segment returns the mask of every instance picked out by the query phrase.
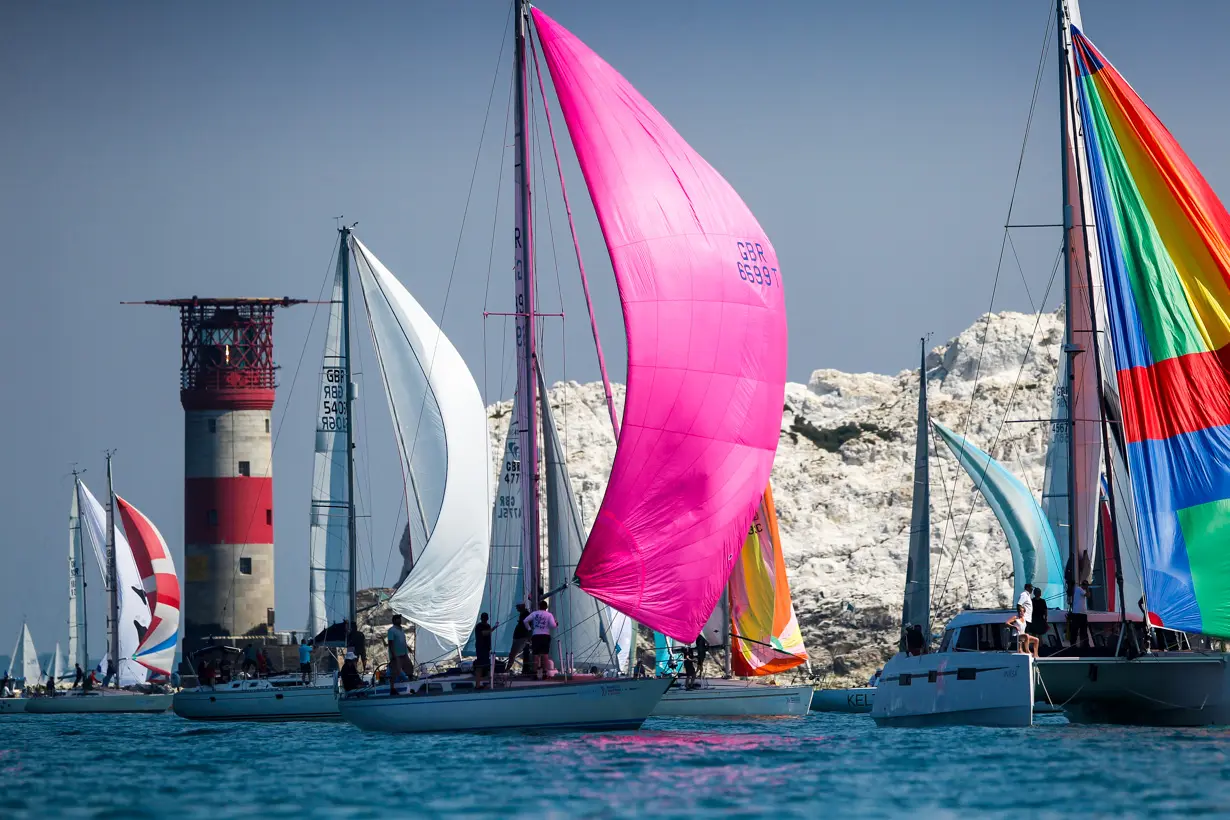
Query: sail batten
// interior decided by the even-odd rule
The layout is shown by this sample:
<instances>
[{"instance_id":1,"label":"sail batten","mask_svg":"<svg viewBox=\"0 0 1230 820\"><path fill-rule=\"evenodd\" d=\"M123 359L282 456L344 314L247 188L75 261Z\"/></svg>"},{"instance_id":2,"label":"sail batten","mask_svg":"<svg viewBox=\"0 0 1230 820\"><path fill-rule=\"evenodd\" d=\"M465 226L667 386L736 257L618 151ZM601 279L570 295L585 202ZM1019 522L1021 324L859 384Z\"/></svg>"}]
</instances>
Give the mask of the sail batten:
<instances>
[{"instance_id":1,"label":"sail batten","mask_svg":"<svg viewBox=\"0 0 1230 820\"><path fill-rule=\"evenodd\" d=\"M610 255L623 308L628 354L627 391L616 456L608 486L576 572L582 589L638 621L679 641L693 642L723 593L768 480L779 436L786 368L786 320L780 268L771 242L735 191L618 72L551 18L535 8L531 11L565 121Z\"/></svg>"},{"instance_id":2,"label":"sail batten","mask_svg":"<svg viewBox=\"0 0 1230 820\"><path fill-rule=\"evenodd\" d=\"M1223 637L1230 634L1230 421L1230 215L1174 137L1077 26L1071 24L1072 80L1077 92L1073 111L1080 121L1105 288L1118 397L1149 619L1154 625Z\"/></svg>"}]
</instances>

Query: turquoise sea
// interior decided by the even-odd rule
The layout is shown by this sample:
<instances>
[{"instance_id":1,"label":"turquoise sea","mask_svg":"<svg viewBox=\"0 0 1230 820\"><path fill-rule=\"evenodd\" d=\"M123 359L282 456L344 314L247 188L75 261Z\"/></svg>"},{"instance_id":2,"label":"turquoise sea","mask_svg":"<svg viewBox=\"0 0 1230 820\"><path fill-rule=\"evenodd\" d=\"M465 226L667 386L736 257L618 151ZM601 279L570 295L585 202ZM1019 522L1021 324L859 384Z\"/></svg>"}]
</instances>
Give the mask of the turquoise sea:
<instances>
[{"instance_id":1,"label":"turquoise sea","mask_svg":"<svg viewBox=\"0 0 1230 820\"><path fill-rule=\"evenodd\" d=\"M651 719L641 732L623 734L378 736L331 724L194 724L172 716L0 716L0 818L129 817L223 818L236 817L530 817L534 818L693 817L1102 817L1230 814L1230 730L1161 730L1077 727L1053 717L1028 730L960 728L933 730L878 730L868 716L813 715L801 720L717 720Z\"/></svg>"}]
</instances>

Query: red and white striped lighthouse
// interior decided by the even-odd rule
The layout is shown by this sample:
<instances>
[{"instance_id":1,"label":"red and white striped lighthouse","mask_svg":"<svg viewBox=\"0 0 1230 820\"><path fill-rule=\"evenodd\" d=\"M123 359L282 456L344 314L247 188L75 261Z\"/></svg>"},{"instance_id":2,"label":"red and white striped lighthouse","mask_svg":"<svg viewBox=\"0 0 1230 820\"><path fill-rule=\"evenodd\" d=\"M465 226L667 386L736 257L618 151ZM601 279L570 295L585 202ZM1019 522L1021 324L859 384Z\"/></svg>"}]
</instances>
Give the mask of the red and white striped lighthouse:
<instances>
[{"instance_id":1,"label":"red and white striped lighthouse","mask_svg":"<svg viewBox=\"0 0 1230 820\"><path fill-rule=\"evenodd\" d=\"M250 298L212 299L195 298L146 302L180 308L182 336L181 403L185 412L184 555L184 584L183 611L185 653L220 638L266 634L273 629L274 591L272 415L276 387L273 354L273 315L276 308L299 303L303 300Z\"/></svg>"}]
</instances>

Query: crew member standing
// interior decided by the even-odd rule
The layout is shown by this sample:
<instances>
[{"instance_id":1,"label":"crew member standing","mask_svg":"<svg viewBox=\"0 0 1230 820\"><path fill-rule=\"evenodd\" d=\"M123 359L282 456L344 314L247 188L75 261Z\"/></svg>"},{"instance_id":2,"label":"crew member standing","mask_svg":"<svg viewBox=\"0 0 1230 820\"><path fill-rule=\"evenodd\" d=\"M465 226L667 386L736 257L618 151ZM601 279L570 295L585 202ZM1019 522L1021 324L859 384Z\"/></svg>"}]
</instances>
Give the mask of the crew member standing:
<instances>
[{"instance_id":1,"label":"crew member standing","mask_svg":"<svg viewBox=\"0 0 1230 820\"><path fill-rule=\"evenodd\" d=\"M558 626L555 618L548 610L548 604L546 600L542 600L539 605L539 609L528 616L523 623L531 629L531 646L537 679L542 679L547 669L547 662L550 654L551 634Z\"/></svg>"},{"instance_id":2,"label":"crew member standing","mask_svg":"<svg viewBox=\"0 0 1230 820\"><path fill-rule=\"evenodd\" d=\"M410 659L406 635L402 628L402 617L399 613L392 616L392 624L387 633L387 639L389 654L388 675L390 687L390 695L397 695L396 682L400 674L404 672L409 679L413 679L413 667Z\"/></svg>"},{"instance_id":3,"label":"crew member standing","mask_svg":"<svg viewBox=\"0 0 1230 820\"><path fill-rule=\"evenodd\" d=\"M489 622L489 613L483 612L480 616L480 620L474 629L475 647L474 675L477 689L483 686L483 679L486 674L490 678L492 643L492 635L493 629Z\"/></svg>"}]
</instances>

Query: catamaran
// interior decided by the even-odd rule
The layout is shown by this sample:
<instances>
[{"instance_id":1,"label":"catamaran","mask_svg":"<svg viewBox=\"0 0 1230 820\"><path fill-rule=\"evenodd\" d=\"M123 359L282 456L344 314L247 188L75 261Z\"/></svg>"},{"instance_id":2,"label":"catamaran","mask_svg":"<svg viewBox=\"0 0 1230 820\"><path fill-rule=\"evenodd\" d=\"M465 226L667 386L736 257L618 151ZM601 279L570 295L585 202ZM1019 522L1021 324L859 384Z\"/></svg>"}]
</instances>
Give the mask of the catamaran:
<instances>
[{"instance_id":1,"label":"catamaran","mask_svg":"<svg viewBox=\"0 0 1230 820\"><path fill-rule=\"evenodd\" d=\"M555 658L562 677L540 680L497 676L493 689L450 675L398 684L396 697L382 687L349 693L339 702L343 718L367 730L395 732L514 729L627 729L640 727L672 681L668 679L576 674L598 659L616 667L633 662L630 620L688 644L697 637L724 590L768 481L779 434L786 361L785 310L779 268L770 242L736 193L625 79L563 27L524 0L515 0L516 226L514 236L518 375L511 457L519 479L501 483L500 497L519 495L519 538L462 540L441 526L418 535L418 561L390 603L416 626L416 654L423 665L425 634L461 647L483 602L482 576L491 562L486 602L496 621L506 623L514 604L549 597L572 623L561 623L556 642L572 647ZM559 533L573 529L568 509L554 513L558 540L547 539L552 581L571 568L558 587L545 588L541 578L538 395L545 395L536 301L529 133L531 70L544 88L531 35L535 31L609 250L623 307L628 343L628 386L621 425L599 346L598 353L617 450L605 496L577 560L558 546ZM481 399L459 356L450 369L451 383L441 386L440 357L453 361L455 351L395 280L374 277L363 282L367 304L402 305L395 324L371 322L382 363L398 348L390 342L422 339L441 348L412 374L432 387L436 402L465 398L440 412L429 433L459 436L448 452L448 470L462 445L478 450L479 428L466 414L482 408ZM416 481L427 474L413 468L437 445L404 435L401 441L411 509L441 509ZM446 577L454 619L443 634L424 612ZM548 407L542 414L550 496L563 507L565 482L552 482L552 426ZM436 570L434 592L414 576L445 549L454 557L455 569ZM570 640L588 620L601 635ZM423 390L408 379L408 399L421 406ZM468 507L467 522L487 528L487 518ZM479 497L476 479L466 489L469 502ZM386 378L395 418L399 404Z\"/></svg>"},{"instance_id":2,"label":"catamaran","mask_svg":"<svg viewBox=\"0 0 1230 820\"><path fill-rule=\"evenodd\" d=\"M117 672L112 678L112 688L74 690L64 695L32 699L25 711L38 714L164 712L170 707L171 695L147 683L150 670L168 677L172 671L177 644L180 603L179 583L168 547L153 523L128 502L114 493L112 482L112 453L107 454L107 505L103 507L76 473L69 522L69 653L83 669L89 669L86 641L84 541L91 542L108 594L108 650L99 668L105 677L112 658L118 658Z\"/></svg>"},{"instance_id":3,"label":"catamaran","mask_svg":"<svg viewBox=\"0 0 1230 820\"><path fill-rule=\"evenodd\" d=\"M714 648L725 645L724 678L706 678L702 667L691 686L686 680L676 682L663 697L652 714L662 716L804 716L809 711L813 689L810 684L784 685L758 683L751 679L780 674L807 664L808 658L791 599L772 489L766 488L739 558L720 601L702 633ZM670 648L666 648L671 664L670 674L678 672L678 659ZM656 641L666 645L665 636L655 635Z\"/></svg>"}]
</instances>

